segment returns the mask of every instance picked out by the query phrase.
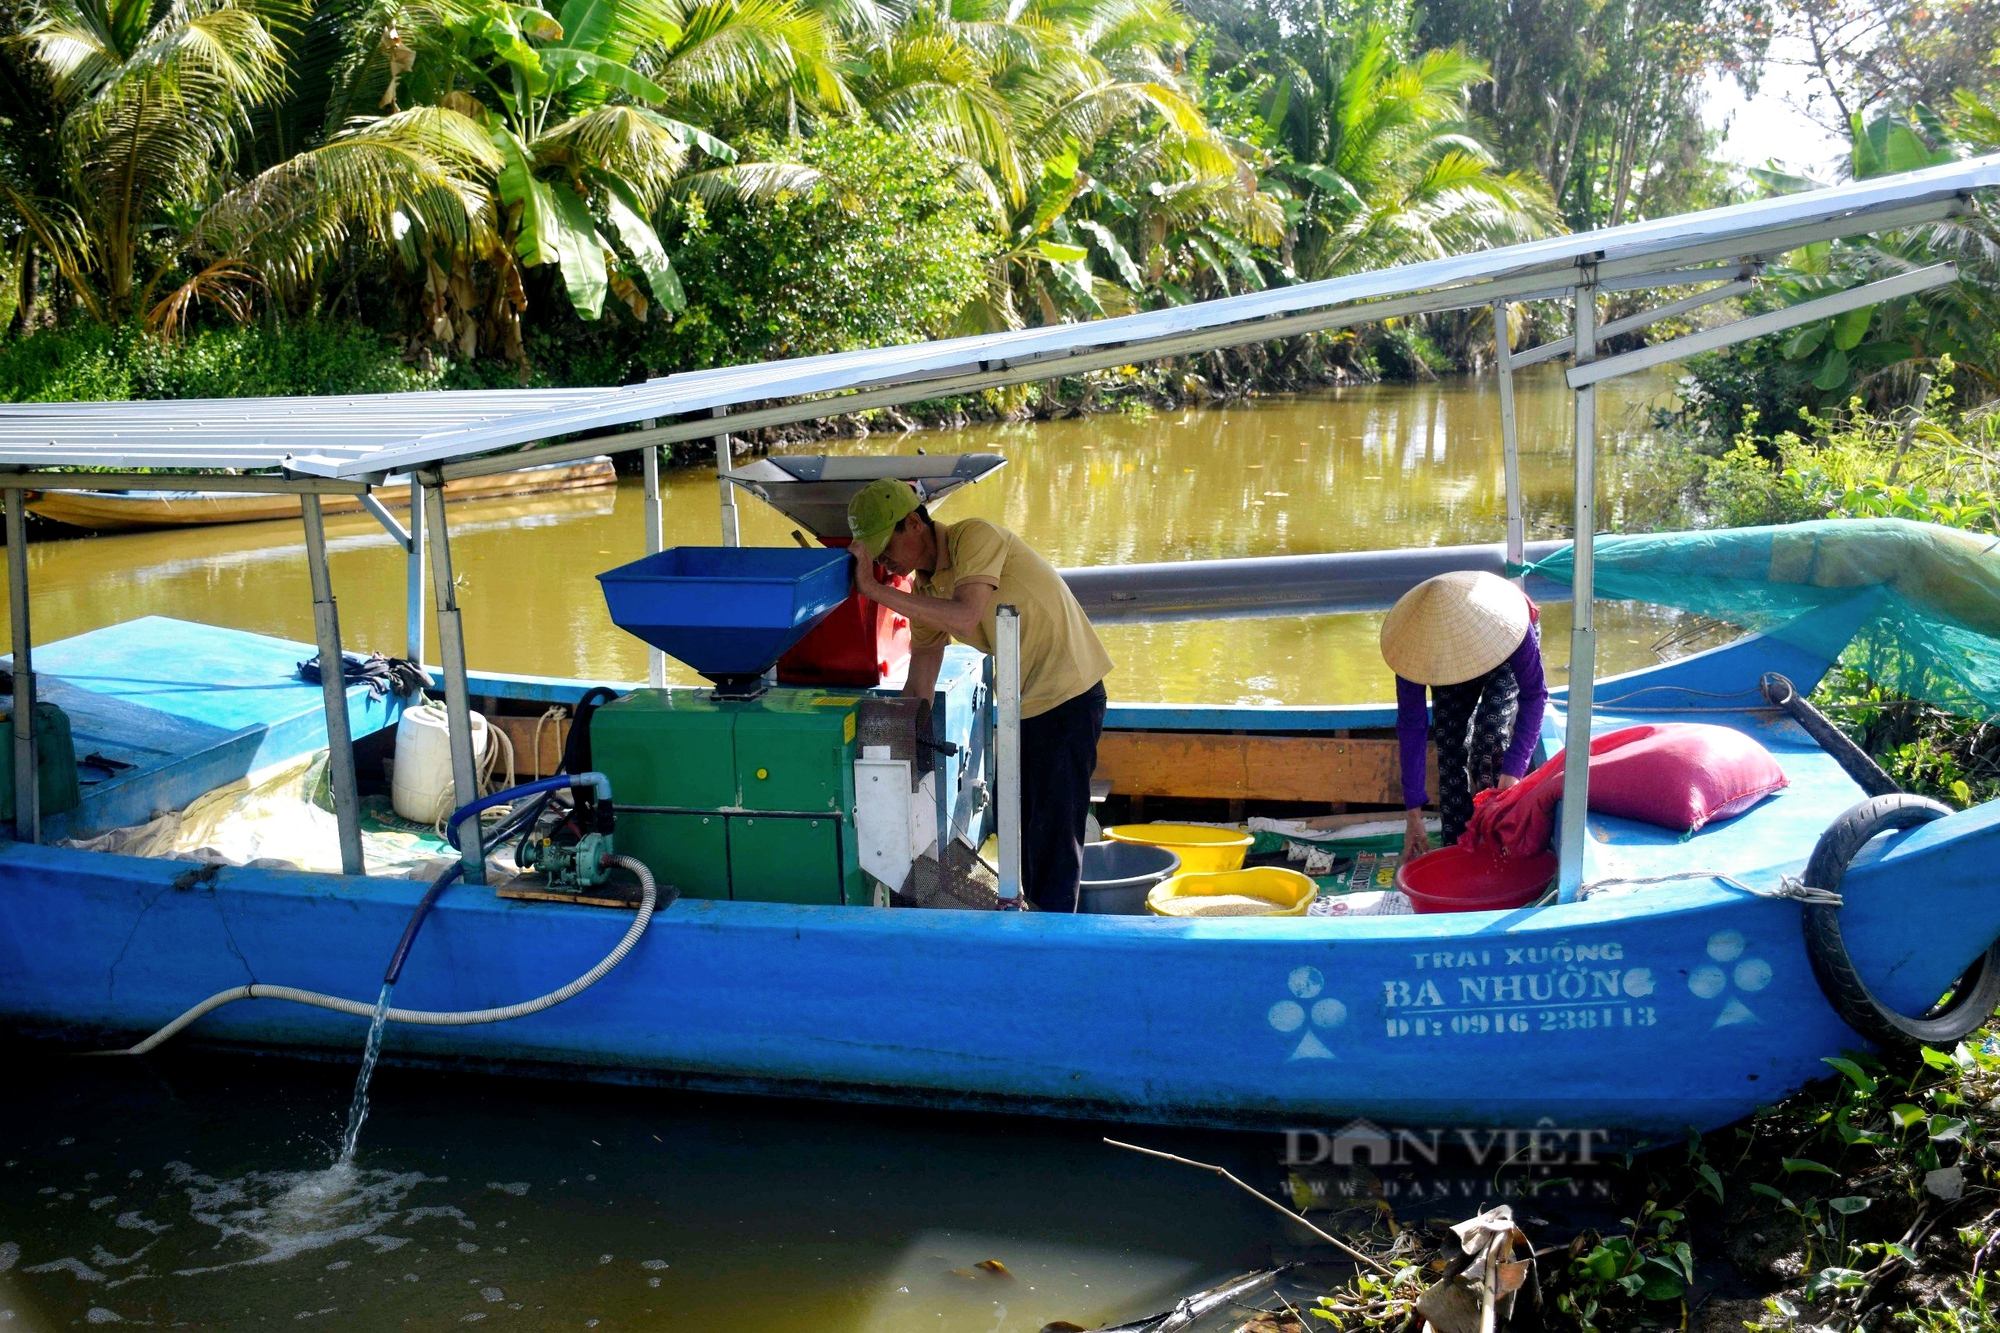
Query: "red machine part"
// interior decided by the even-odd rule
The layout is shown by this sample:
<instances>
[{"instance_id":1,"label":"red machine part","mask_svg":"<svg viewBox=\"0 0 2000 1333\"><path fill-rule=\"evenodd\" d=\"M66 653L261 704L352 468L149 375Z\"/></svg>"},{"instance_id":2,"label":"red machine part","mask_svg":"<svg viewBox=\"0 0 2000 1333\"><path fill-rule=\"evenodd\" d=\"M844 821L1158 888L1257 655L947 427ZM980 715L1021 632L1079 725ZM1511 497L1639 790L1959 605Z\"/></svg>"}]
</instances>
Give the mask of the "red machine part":
<instances>
[{"instance_id":1,"label":"red machine part","mask_svg":"<svg viewBox=\"0 0 2000 1333\"><path fill-rule=\"evenodd\" d=\"M873 688L885 683L911 656L909 620L850 591L848 598L778 660L777 679L782 684ZM907 592L914 584L909 576L890 579L878 563L875 574L888 585ZM824 545L840 548L848 543L835 538L824 538Z\"/></svg>"}]
</instances>

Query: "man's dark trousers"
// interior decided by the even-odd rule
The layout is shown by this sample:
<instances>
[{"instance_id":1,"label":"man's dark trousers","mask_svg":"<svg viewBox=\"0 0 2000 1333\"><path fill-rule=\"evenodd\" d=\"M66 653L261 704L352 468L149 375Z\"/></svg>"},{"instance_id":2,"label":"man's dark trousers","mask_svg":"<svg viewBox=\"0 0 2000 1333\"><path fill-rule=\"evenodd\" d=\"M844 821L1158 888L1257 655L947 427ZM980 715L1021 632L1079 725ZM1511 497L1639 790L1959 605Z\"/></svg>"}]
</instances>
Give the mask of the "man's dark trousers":
<instances>
[{"instance_id":1,"label":"man's dark trousers","mask_svg":"<svg viewBox=\"0 0 2000 1333\"><path fill-rule=\"evenodd\" d=\"M1021 724L1022 879L1025 895L1040 910L1068 913L1076 910L1084 835L1090 800L1090 784L1108 702L1102 683Z\"/></svg>"}]
</instances>

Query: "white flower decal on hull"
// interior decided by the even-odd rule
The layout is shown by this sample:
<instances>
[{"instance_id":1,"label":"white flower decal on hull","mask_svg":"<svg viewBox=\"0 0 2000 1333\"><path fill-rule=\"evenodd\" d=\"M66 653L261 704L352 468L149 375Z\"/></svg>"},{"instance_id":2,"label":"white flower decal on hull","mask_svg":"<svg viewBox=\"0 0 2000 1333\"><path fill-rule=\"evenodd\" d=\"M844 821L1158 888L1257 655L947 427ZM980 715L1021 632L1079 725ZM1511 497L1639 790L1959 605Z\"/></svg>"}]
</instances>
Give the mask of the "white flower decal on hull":
<instances>
[{"instance_id":1,"label":"white flower decal on hull","mask_svg":"<svg viewBox=\"0 0 2000 1333\"><path fill-rule=\"evenodd\" d=\"M1725 929L1711 936L1705 948L1713 963L1696 968L1688 977L1688 986L1693 995L1706 1000L1716 999L1731 991L1753 994L1766 988L1774 976L1770 964L1761 958L1743 958L1747 943L1740 932ZM1761 1021L1738 994L1728 994L1726 1001L1711 1026L1717 1028Z\"/></svg>"},{"instance_id":2,"label":"white flower decal on hull","mask_svg":"<svg viewBox=\"0 0 2000 1333\"><path fill-rule=\"evenodd\" d=\"M1271 1028L1283 1034L1302 1033L1289 1059L1337 1059L1319 1035L1320 1031L1330 1031L1343 1025L1348 1015L1346 1006L1337 998L1321 996L1326 981L1319 969L1308 966L1294 969L1286 980L1293 999L1282 1000L1272 1005L1266 1015Z\"/></svg>"}]
</instances>

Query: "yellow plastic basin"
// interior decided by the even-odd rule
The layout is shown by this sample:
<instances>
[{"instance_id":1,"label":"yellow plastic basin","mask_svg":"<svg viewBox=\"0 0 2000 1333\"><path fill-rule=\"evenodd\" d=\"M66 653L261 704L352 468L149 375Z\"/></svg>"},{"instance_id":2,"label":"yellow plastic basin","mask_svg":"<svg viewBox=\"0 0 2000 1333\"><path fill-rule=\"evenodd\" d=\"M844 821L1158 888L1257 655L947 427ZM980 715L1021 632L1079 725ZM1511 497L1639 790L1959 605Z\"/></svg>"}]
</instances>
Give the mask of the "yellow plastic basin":
<instances>
[{"instance_id":1,"label":"yellow plastic basin","mask_svg":"<svg viewBox=\"0 0 2000 1333\"><path fill-rule=\"evenodd\" d=\"M1210 918L1231 917L1305 916L1317 894L1315 882L1299 872L1277 867L1258 867L1248 869L1176 875L1150 890L1147 900L1148 911L1161 916Z\"/></svg>"},{"instance_id":2,"label":"yellow plastic basin","mask_svg":"<svg viewBox=\"0 0 2000 1333\"><path fill-rule=\"evenodd\" d=\"M1235 871L1240 868L1254 840L1251 835L1233 830L1194 825L1158 823L1112 826L1102 830L1106 840L1166 847L1179 855L1183 873Z\"/></svg>"}]
</instances>

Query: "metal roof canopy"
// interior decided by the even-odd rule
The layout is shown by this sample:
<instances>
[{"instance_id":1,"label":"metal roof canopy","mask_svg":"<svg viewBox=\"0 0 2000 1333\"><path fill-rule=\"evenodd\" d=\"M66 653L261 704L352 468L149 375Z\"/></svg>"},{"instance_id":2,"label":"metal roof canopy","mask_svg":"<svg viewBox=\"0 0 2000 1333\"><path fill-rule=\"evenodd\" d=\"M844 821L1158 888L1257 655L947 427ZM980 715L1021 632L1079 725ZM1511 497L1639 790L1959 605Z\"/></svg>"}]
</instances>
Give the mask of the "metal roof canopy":
<instances>
[{"instance_id":1,"label":"metal roof canopy","mask_svg":"<svg viewBox=\"0 0 2000 1333\"><path fill-rule=\"evenodd\" d=\"M558 438L534 452L540 462L713 436L715 411L765 404L732 416L727 429L740 431L1437 310L1570 296L1584 283L1628 289L1745 279L1756 262L1816 241L1935 222L1962 211L1970 191L2000 185L2000 154L1928 170L1685 215L1111 319L673 375L639 385L605 389L446 391L325 398L0 405L0 468L88 467L283 470L297 476L377 483L390 472L435 465L450 479L517 467L519 447ZM76 483L36 477L40 487Z\"/></svg>"}]
</instances>

